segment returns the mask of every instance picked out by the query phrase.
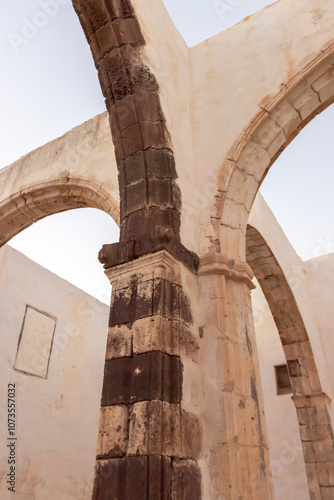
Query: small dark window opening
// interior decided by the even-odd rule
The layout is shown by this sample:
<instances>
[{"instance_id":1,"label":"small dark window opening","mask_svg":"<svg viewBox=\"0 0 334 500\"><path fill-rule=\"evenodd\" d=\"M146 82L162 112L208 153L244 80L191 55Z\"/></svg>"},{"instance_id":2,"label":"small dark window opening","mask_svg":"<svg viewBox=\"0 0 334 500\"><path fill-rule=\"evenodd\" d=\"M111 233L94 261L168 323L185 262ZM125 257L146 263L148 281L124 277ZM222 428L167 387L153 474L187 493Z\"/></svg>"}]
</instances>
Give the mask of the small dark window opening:
<instances>
[{"instance_id":1,"label":"small dark window opening","mask_svg":"<svg viewBox=\"0 0 334 500\"><path fill-rule=\"evenodd\" d=\"M280 366L275 366L276 381L277 389L277 394L280 395L290 394L293 392L292 389L290 377L287 365L278 365Z\"/></svg>"}]
</instances>

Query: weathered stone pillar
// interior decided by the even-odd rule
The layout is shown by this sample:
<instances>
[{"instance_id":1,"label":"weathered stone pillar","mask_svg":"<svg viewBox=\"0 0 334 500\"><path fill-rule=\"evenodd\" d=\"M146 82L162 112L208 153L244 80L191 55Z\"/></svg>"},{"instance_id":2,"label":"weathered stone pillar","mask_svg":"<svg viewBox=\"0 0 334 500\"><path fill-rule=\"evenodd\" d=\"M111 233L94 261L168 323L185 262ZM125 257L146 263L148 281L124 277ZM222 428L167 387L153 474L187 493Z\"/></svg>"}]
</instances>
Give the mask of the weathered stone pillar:
<instances>
[{"instance_id":1,"label":"weathered stone pillar","mask_svg":"<svg viewBox=\"0 0 334 500\"><path fill-rule=\"evenodd\" d=\"M334 499L334 458L333 435L332 427L328 409L331 401L325 393L314 393L306 396L292 396L294 402L297 410L297 415L302 443L307 476L310 491L310 495L312 500Z\"/></svg>"},{"instance_id":2,"label":"weathered stone pillar","mask_svg":"<svg viewBox=\"0 0 334 500\"><path fill-rule=\"evenodd\" d=\"M267 431L264 414L259 366L255 338L250 291L254 286L251 280L253 273L246 263L239 264L224 258L221 254L213 253L202 258L199 273L199 294L200 300L201 362L203 367L204 404L203 452L205 456L205 471L203 475L204 494L203 498L213 500L234 500L238 499L257 500L269 500L274 498L273 493L268 447Z\"/></svg>"},{"instance_id":3,"label":"weathered stone pillar","mask_svg":"<svg viewBox=\"0 0 334 500\"><path fill-rule=\"evenodd\" d=\"M249 278L235 268L224 273L218 260L218 270L203 261L201 281L204 287L209 286L209 295L203 300L202 329L189 331L199 299L192 297L192 312L187 297L197 289L195 274L199 258L183 246L180 235L182 206L172 143L161 104L158 81L144 62L142 49L146 43L131 0L72 0L92 52L109 116L119 174L120 200L120 243L103 247L100 255L113 286L113 295L103 393L94 500L160 499L191 500L237 499L240 494L245 499L268 500L272 497L266 443L266 434L262 420L262 400L257 391L260 386L249 295ZM200 448L200 428L195 412L206 419L206 460L216 462L207 466L209 473L202 496L200 490L200 475L196 462ZM203 352L201 364L189 358L189 348L203 331ZM205 456L201 455L199 462L202 470L206 470ZM217 296L223 286L223 297Z\"/></svg>"},{"instance_id":4,"label":"weathered stone pillar","mask_svg":"<svg viewBox=\"0 0 334 500\"><path fill-rule=\"evenodd\" d=\"M199 456L201 444L201 431L198 417L183 408L184 363L196 370L198 354L198 339L192 330L193 320L189 299L184 290L181 274L196 276L164 250L106 270L113 289L102 399L95 482L93 500L170 500L201 500L201 482L199 469L196 460Z\"/></svg>"}]
</instances>

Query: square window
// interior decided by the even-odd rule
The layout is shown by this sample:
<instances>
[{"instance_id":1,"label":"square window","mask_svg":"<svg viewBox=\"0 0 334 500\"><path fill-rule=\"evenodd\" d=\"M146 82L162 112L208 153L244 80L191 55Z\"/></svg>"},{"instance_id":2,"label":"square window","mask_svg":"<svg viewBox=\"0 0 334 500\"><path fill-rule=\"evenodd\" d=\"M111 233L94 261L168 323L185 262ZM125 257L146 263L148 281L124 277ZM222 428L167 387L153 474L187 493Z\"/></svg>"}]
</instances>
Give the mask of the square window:
<instances>
[{"instance_id":1,"label":"square window","mask_svg":"<svg viewBox=\"0 0 334 500\"><path fill-rule=\"evenodd\" d=\"M279 395L292 394L292 389L290 377L288 367L287 365L278 365L280 366L275 366L276 381L277 389L277 394Z\"/></svg>"}]
</instances>

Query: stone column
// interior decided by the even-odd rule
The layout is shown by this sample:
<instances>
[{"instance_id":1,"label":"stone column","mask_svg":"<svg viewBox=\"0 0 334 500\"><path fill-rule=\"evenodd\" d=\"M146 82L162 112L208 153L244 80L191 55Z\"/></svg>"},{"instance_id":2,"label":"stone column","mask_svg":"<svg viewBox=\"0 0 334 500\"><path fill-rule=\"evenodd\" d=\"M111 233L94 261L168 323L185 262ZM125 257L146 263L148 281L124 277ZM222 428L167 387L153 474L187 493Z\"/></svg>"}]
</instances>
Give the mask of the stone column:
<instances>
[{"instance_id":1,"label":"stone column","mask_svg":"<svg viewBox=\"0 0 334 500\"><path fill-rule=\"evenodd\" d=\"M201 482L199 468L196 461L200 453L201 441L201 431L198 416L184 409L183 404L187 373L197 369L198 353L198 336L193 330L193 318L189 299L184 290L182 274L192 280L195 275L164 250L112 268L105 271L112 285L112 299L101 409L93 500L182 500L201 500ZM188 367L184 373L184 364Z\"/></svg>"},{"instance_id":2,"label":"stone column","mask_svg":"<svg viewBox=\"0 0 334 500\"><path fill-rule=\"evenodd\" d=\"M250 291L254 286L251 280L253 275L248 265L224 258L221 254L213 253L202 258L199 273L201 356L204 388L204 409L203 450L205 461L203 476L204 494L203 498L213 500L269 500L274 498L269 457L267 432L264 413L260 375L253 320Z\"/></svg>"}]
</instances>

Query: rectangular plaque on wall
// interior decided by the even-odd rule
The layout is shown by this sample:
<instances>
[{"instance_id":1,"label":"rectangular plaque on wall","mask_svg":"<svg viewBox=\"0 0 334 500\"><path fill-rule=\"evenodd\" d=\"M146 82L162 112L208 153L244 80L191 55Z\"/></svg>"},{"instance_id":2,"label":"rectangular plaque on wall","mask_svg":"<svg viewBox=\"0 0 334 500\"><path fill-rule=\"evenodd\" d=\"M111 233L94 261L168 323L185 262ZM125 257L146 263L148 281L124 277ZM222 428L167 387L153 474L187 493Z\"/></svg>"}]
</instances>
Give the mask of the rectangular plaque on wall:
<instances>
[{"instance_id":1,"label":"rectangular plaque on wall","mask_svg":"<svg viewBox=\"0 0 334 500\"><path fill-rule=\"evenodd\" d=\"M30 306L27 306L22 326L14 368L19 371L42 378L47 378L48 369L56 323L55 318Z\"/></svg>"}]
</instances>

